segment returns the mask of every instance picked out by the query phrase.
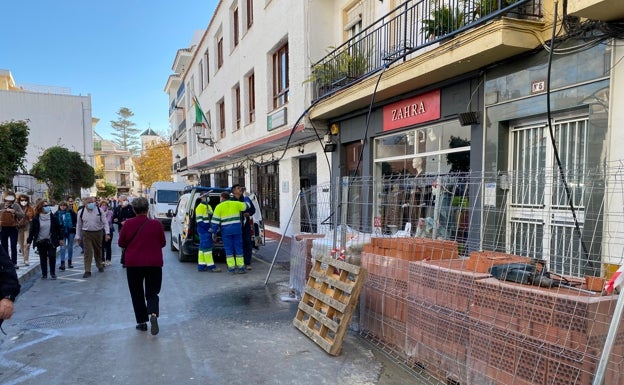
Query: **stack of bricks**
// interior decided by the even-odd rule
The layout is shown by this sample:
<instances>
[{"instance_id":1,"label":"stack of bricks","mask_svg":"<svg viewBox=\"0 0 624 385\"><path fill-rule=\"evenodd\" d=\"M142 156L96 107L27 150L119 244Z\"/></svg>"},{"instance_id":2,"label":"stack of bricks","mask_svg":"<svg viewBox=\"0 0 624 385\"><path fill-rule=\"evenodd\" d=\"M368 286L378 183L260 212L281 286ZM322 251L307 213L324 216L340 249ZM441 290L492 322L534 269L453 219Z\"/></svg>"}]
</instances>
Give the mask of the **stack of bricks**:
<instances>
[{"instance_id":1,"label":"stack of bricks","mask_svg":"<svg viewBox=\"0 0 624 385\"><path fill-rule=\"evenodd\" d=\"M530 263L531 259L527 257L499 252L489 251L472 251L465 267L471 271L482 273L487 273L492 266L513 263Z\"/></svg>"},{"instance_id":2,"label":"stack of bricks","mask_svg":"<svg viewBox=\"0 0 624 385\"><path fill-rule=\"evenodd\" d=\"M401 352L405 350L406 323L407 313L406 301L408 281L409 261L390 257L362 252L362 267L367 270L367 278L364 283L363 294L360 303L360 329L393 347L394 351Z\"/></svg>"},{"instance_id":3,"label":"stack of bricks","mask_svg":"<svg viewBox=\"0 0 624 385\"><path fill-rule=\"evenodd\" d=\"M363 251L369 253L373 254L393 257L409 261L452 259L458 258L458 245L456 241L424 238L402 237L372 237L370 244L365 245Z\"/></svg>"},{"instance_id":4,"label":"stack of bricks","mask_svg":"<svg viewBox=\"0 0 624 385\"><path fill-rule=\"evenodd\" d=\"M493 277L476 282L472 304L469 314L470 324L469 353L467 362L469 383L512 384L529 384L588 384L592 382L613 314L616 301L616 296L591 296L572 289L561 288L549 289L499 281ZM622 361L624 357L624 330L618 331L605 376L605 384L624 384L624 374L620 374Z\"/></svg>"}]
</instances>

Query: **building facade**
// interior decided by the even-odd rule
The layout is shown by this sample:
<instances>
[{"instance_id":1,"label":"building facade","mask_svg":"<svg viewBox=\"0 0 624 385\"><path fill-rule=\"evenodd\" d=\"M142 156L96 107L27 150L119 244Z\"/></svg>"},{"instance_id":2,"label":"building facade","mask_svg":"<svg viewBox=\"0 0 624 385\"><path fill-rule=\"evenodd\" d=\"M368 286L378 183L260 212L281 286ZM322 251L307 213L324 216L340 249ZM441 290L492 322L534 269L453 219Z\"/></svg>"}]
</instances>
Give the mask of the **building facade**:
<instances>
[{"instance_id":1,"label":"building facade","mask_svg":"<svg viewBox=\"0 0 624 385\"><path fill-rule=\"evenodd\" d=\"M94 165L93 133L93 126L98 120L92 118L91 96L71 95L69 89L60 87L30 86L21 86L15 82L9 70L0 70L0 121L21 120L27 121L30 132L24 166L29 170L44 150L51 146L58 145L80 153L87 164ZM33 178L21 175L14 185L23 187L24 191L32 191L37 198L43 195L42 186L37 186ZM92 191L84 191L85 195Z\"/></svg>"},{"instance_id":2,"label":"building facade","mask_svg":"<svg viewBox=\"0 0 624 385\"><path fill-rule=\"evenodd\" d=\"M173 66L174 74L168 80L165 90L169 92L174 167L187 183L226 188L238 182L256 193L261 204L266 228L277 233L300 231L300 213L295 206L300 188L315 185L320 181L329 181L329 160L333 154L324 152L322 140L326 132L317 130L305 118L310 102L309 85L305 83L309 75L311 61L321 56L334 39L330 30L326 19L334 10L334 1L295 2L287 1L271 1L260 7L259 2L241 0L232 2L221 1L200 40L191 43L191 47L177 52Z\"/></svg>"}]
</instances>

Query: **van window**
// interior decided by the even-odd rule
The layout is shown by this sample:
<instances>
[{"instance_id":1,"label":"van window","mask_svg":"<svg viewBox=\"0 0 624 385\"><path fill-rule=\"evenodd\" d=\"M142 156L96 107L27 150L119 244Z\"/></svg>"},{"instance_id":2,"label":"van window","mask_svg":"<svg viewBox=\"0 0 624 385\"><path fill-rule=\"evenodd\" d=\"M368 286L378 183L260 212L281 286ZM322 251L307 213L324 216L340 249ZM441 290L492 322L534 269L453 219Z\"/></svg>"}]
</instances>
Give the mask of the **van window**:
<instances>
[{"instance_id":1,"label":"van window","mask_svg":"<svg viewBox=\"0 0 624 385\"><path fill-rule=\"evenodd\" d=\"M156 202L161 203L177 203L180 195L180 191L166 190L158 190L156 193Z\"/></svg>"}]
</instances>

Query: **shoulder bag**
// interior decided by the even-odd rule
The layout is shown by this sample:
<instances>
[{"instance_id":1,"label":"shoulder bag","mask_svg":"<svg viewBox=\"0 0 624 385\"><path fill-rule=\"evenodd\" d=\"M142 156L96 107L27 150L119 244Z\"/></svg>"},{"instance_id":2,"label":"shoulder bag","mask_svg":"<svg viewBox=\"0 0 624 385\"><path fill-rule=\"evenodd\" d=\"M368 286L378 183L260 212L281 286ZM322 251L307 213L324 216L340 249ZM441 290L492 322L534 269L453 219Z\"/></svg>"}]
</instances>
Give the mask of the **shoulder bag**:
<instances>
[{"instance_id":1,"label":"shoulder bag","mask_svg":"<svg viewBox=\"0 0 624 385\"><path fill-rule=\"evenodd\" d=\"M146 219L137 230L129 240L128 242L128 246L139 232L149 219L147 217ZM127 248L122 248L121 259L120 261L123 266L125 267L125 249Z\"/></svg>"}]
</instances>

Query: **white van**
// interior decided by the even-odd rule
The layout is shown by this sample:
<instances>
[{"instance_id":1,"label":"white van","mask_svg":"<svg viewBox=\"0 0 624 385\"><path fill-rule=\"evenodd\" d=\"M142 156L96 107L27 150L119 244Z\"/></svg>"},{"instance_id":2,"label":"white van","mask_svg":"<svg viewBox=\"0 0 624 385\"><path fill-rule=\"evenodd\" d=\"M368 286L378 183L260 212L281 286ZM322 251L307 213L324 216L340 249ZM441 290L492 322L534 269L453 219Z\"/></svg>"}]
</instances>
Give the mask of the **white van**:
<instances>
[{"instance_id":1,"label":"white van","mask_svg":"<svg viewBox=\"0 0 624 385\"><path fill-rule=\"evenodd\" d=\"M175 209L179 199L183 192L186 184L181 182L172 182L160 181L158 182L154 182L150 188L149 195L149 217L160 221L165 229L169 229L171 224L171 218L167 217L167 212L171 209Z\"/></svg>"}]
</instances>

